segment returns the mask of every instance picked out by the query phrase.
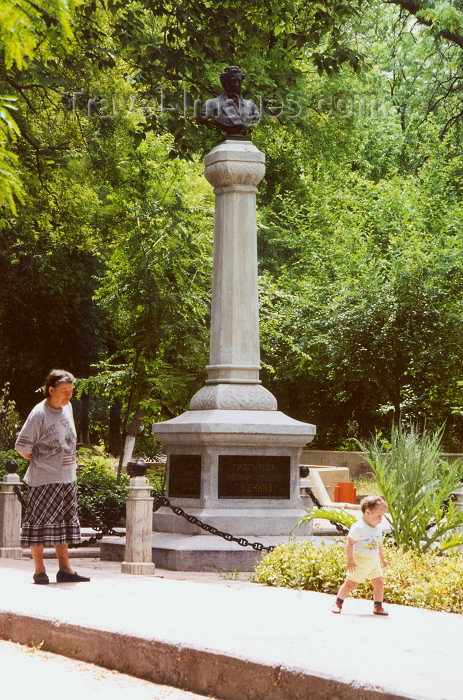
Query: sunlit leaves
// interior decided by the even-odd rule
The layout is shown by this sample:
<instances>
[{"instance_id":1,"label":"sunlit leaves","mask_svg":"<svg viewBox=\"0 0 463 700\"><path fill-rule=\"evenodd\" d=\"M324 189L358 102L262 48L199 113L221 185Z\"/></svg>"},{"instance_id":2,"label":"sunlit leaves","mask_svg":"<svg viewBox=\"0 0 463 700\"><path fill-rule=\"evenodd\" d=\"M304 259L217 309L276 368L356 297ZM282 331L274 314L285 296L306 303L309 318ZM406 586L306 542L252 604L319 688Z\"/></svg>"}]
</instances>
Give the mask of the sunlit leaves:
<instances>
[{"instance_id":1,"label":"sunlit leaves","mask_svg":"<svg viewBox=\"0 0 463 700\"><path fill-rule=\"evenodd\" d=\"M65 47L69 47L73 37L70 22L70 14L73 1L69 4L66 0L43 0L33 3L22 0L17 0L13 3L6 0L0 0L0 35L1 61L7 70L15 66L19 71L23 70L34 57L35 52L39 51L45 59L51 56L60 42ZM15 197L22 202L24 198L24 191L20 180L18 163L16 156L8 150L8 142L14 141L20 131L10 111L15 108L16 97L1 96L0 101L0 206L6 206L11 212L16 213Z\"/></svg>"},{"instance_id":2,"label":"sunlit leaves","mask_svg":"<svg viewBox=\"0 0 463 700\"><path fill-rule=\"evenodd\" d=\"M49 54L56 49L56 41L61 41L70 45L72 34L70 16L74 3L66 0L38 0L32 3L25 0L17 0L13 3L5 0L0 3L0 42L3 52L3 60L7 69L15 65L19 70L23 70L31 59L38 48L42 51Z\"/></svg>"}]
</instances>

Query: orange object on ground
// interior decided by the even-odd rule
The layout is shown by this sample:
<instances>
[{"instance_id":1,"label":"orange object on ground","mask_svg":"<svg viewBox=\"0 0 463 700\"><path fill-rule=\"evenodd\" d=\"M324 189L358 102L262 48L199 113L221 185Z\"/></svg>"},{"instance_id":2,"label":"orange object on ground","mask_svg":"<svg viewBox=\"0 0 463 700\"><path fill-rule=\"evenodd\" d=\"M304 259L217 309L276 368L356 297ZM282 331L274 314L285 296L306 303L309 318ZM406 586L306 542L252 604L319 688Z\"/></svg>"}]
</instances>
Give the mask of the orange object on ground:
<instances>
[{"instance_id":1,"label":"orange object on ground","mask_svg":"<svg viewBox=\"0 0 463 700\"><path fill-rule=\"evenodd\" d=\"M339 482L335 487L334 500L335 502L356 503L356 490L354 484L351 482Z\"/></svg>"}]
</instances>

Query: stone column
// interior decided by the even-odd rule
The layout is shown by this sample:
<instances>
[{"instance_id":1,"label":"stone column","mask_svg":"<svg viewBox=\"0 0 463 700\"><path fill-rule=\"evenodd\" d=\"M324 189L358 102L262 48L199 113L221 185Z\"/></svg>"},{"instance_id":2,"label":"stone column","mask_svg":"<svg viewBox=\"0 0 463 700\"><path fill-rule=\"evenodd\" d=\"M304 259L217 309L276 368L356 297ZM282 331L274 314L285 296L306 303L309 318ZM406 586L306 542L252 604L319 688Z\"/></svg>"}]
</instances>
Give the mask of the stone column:
<instances>
[{"instance_id":1,"label":"stone column","mask_svg":"<svg viewBox=\"0 0 463 700\"><path fill-rule=\"evenodd\" d=\"M0 501L0 557L18 559L22 558L22 549L20 545L21 515L21 506L13 489L15 485L20 486L20 477L15 473L6 473L1 484Z\"/></svg>"},{"instance_id":2,"label":"stone column","mask_svg":"<svg viewBox=\"0 0 463 700\"><path fill-rule=\"evenodd\" d=\"M150 496L150 485L148 479L144 476L135 476L130 479L129 493L126 502L126 536L125 559L121 564L121 572L131 574L155 575L155 566L152 560L152 520L153 500Z\"/></svg>"},{"instance_id":3,"label":"stone column","mask_svg":"<svg viewBox=\"0 0 463 700\"><path fill-rule=\"evenodd\" d=\"M190 410L231 409L276 410L277 404L273 395L262 386L259 379L260 361L256 226L256 200L257 186L265 172L265 156L249 141L227 140L214 148L205 158L205 176L214 187L215 201L214 256L211 314L210 354L207 384L191 399Z\"/></svg>"},{"instance_id":4,"label":"stone column","mask_svg":"<svg viewBox=\"0 0 463 700\"><path fill-rule=\"evenodd\" d=\"M295 420L278 411L275 397L262 386L259 378L260 362L256 216L256 188L264 174L264 155L251 142L228 139L213 148L204 160L206 178L215 188L214 256L211 312L210 358L206 383L191 399L190 410L177 417L153 426L153 432L165 444L167 457L167 495L173 504L222 531L245 536L287 536L300 516L305 513L301 500L299 484L299 459L302 449L315 435L315 426ZM153 515L153 530L163 532L200 535L205 531L179 517L166 507L160 507ZM307 526L304 534L309 534L312 526Z\"/></svg>"}]
</instances>

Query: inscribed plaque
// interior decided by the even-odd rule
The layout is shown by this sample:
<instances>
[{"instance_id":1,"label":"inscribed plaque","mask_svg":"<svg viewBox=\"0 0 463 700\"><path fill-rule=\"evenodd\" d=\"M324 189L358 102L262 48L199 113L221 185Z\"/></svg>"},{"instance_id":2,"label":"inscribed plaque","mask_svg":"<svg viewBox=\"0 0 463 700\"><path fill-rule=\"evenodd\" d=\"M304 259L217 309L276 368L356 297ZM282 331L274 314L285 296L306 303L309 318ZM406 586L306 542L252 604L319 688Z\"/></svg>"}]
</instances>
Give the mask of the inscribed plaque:
<instances>
[{"instance_id":1,"label":"inscribed plaque","mask_svg":"<svg viewBox=\"0 0 463 700\"><path fill-rule=\"evenodd\" d=\"M171 454L169 457L169 469L168 492L168 497L189 498L200 498L201 490L201 455Z\"/></svg>"},{"instance_id":2,"label":"inscribed plaque","mask_svg":"<svg viewBox=\"0 0 463 700\"><path fill-rule=\"evenodd\" d=\"M220 455L218 461L218 498L257 499L290 499L290 456L236 455Z\"/></svg>"}]
</instances>

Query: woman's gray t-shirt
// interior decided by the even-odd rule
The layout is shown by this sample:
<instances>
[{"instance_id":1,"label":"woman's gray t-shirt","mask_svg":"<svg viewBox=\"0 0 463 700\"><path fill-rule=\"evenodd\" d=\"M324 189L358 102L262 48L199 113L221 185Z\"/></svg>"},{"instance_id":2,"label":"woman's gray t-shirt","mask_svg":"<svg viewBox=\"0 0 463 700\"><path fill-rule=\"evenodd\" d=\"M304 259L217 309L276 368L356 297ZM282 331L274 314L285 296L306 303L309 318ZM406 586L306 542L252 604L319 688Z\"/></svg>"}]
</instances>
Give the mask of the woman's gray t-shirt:
<instances>
[{"instance_id":1,"label":"woman's gray t-shirt","mask_svg":"<svg viewBox=\"0 0 463 700\"><path fill-rule=\"evenodd\" d=\"M76 479L76 432L73 417L72 407L70 403L63 407L58 409L53 408L44 400L33 408L20 432L15 445L15 450L32 455L24 480L29 486L39 486L52 483L73 483Z\"/></svg>"}]
</instances>

